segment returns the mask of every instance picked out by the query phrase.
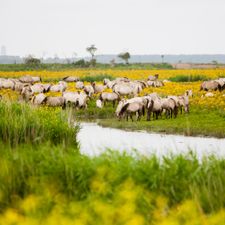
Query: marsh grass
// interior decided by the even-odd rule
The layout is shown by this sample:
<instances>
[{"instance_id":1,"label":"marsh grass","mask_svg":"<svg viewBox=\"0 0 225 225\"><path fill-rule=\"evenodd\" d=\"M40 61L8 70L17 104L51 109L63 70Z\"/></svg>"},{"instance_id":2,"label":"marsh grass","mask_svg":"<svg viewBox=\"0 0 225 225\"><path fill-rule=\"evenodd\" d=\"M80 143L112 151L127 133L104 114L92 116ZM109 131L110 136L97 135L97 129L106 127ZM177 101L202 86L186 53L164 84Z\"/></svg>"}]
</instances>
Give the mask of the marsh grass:
<instances>
[{"instance_id":1,"label":"marsh grass","mask_svg":"<svg viewBox=\"0 0 225 225\"><path fill-rule=\"evenodd\" d=\"M116 118L115 113L116 108L117 107L113 108L111 103L107 103L106 106L101 109L97 108L95 102L97 98L90 101L87 109L81 110L75 112L77 119L84 120L98 120L98 124L105 127L109 127L122 129L133 130L145 130L151 132L158 132L174 134L181 134L189 136L196 136L200 135L207 136L212 136L220 138L225 138L225 111L222 109L216 109L207 108L200 106L192 106L189 114L181 114L179 113L176 119L166 119L164 115L157 120L146 121L146 115L137 122L134 116L134 122L130 121L127 122L124 118L120 121Z\"/></svg>"},{"instance_id":2,"label":"marsh grass","mask_svg":"<svg viewBox=\"0 0 225 225\"><path fill-rule=\"evenodd\" d=\"M43 144L37 147L29 145L21 145L13 149L0 144L0 150L1 155L0 159L1 163L0 184L0 191L1 195L0 206L1 211L10 206L16 206L17 199L23 199L30 195L49 195L53 196L49 200L54 206L55 196L64 196L71 201L85 202L89 205L91 198L99 201L103 200L109 202L116 198L121 198L116 193L127 180L130 184L127 188L133 187L134 190L141 190L134 204L139 204L139 211L144 214L152 210L152 206L148 204L147 196L164 196L168 201L169 206L172 207L188 199L196 200L205 213L210 213L225 207L225 198L224 194L225 188L225 160L216 159L212 157L205 159L200 163L195 156L191 153L185 156L178 155L178 156L165 157L161 160L154 156L148 158L141 156L132 157L124 153L123 154L113 151L109 151L100 156L93 158L81 155L72 148L65 149L60 146L51 146L51 144Z\"/></svg>"},{"instance_id":3,"label":"marsh grass","mask_svg":"<svg viewBox=\"0 0 225 225\"><path fill-rule=\"evenodd\" d=\"M88 75L81 78L81 81L92 82L96 82L94 81L98 82L102 82L104 78L105 79L113 80L116 78L111 75L107 74L98 74L96 75Z\"/></svg>"},{"instance_id":4,"label":"marsh grass","mask_svg":"<svg viewBox=\"0 0 225 225\"><path fill-rule=\"evenodd\" d=\"M170 81L175 82L192 82L201 81L205 81L209 79L206 76L202 75L177 75L178 76L170 77L169 79Z\"/></svg>"},{"instance_id":5,"label":"marsh grass","mask_svg":"<svg viewBox=\"0 0 225 225\"><path fill-rule=\"evenodd\" d=\"M49 142L54 145L61 144L67 146L72 145L77 146L76 138L76 134L78 130L78 127L70 126L68 123L68 118L65 112L60 109L46 108L48 107L40 108L35 108L29 105L12 102L0 102L0 140L4 143L12 146L16 146L22 143L41 144L44 142Z\"/></svg>"}]
</instances>

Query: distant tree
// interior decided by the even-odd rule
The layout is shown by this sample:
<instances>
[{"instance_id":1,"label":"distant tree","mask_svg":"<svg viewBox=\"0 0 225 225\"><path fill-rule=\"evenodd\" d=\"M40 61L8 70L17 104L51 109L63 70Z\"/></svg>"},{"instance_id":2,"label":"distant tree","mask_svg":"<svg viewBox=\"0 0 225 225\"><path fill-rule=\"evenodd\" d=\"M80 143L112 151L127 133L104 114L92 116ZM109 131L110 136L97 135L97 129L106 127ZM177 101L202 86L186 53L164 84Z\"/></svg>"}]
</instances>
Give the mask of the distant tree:
<instances>
[{"instance_id":1,"label":"distant tree","mask_svg":"<svg viewBox=\"0 0 225 225\"><path fill-rule=\"evenodd\" d=\"M73 63L76 67L81 67L82 68L89 67L90 63L89 65L89 62L87 62L83 59L81 59Z\"/></svg>"},{"instance_id":2,"label":"distant tree","mask_svg":"<svg viewBox=\"0 0 225 225\"><path fill-rule=\"evenodd\" d=\"M161 55L162 63L164 63L164 55Z\"/></svg>"},{"instance_id":3,"label":"distant tree","mask_svg":"<svg viewBox=\"0 0 225 225\"><path fill-rule=\"evenodd\" d=\"M96 59L94 59L95 53L97 51L97 47L96 49L95 45L92 45L86 48L86 49L91 55L90 65L91 64L93 67L96 63Z\"/></svg>"},{"instance_id":4,"label":"distant tree","mask_svg":"<svg viewBox=\"0 0 225 225\"><path fill-rule=\"evenodd\" d=\"M213 59L212 64L217 65L218 63L218 61L214 60Z\"/></svg>"},{"instance_id":5,"label":"distant tree","mask_svg":"<svg viewBox=\"0 0 225 225\"><path fill-rule=\"evenodd\" d=\"M130 58L130 53L128 52L123 52L125 53L121 53L117 56L120 58L125 61L126 64L129 64L129 61L128 61Z\"/></svg>"},{"instance_id":6,"label":"distant tree","mask_svg":"<svg viewBox=\"0 0 225 225\"><path fill-rule=\"evenodd\" d=\"M24 59L25 64L28 65L33 66L37 66L41 64L41 60L32 56L33 55L30 55Z\"/></svg>"}]
</instances>

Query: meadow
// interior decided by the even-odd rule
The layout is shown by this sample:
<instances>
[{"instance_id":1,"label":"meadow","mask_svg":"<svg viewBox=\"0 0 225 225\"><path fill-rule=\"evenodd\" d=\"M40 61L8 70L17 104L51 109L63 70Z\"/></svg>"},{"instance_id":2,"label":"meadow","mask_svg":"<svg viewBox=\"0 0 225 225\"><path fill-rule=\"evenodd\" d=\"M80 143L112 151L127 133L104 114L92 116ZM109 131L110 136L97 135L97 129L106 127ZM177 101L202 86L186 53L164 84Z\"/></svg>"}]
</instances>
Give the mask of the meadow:
<instances>
[{"instance_id":1,"label":"meadow","mask_svg":"<svg viewBox=\"0 0 225 225\"><path fill-rule=\"evenodd\" d=\"M185 91L191 89L193 92L193 96L190 100L190 107L191 113L188 115L179 115L176 120L166 120L166 119L148 122L147 123L143 117L140 123L128 123L125 121L117 122L115 115L115 110L109 103L102 109L98 109L95 104L95 102L99 97L99 95L94 95L94 98L89 101L87 109L73 112L79 120L101 119L98 123L105 126L135 130L136 129L140 130L140 129L157 132L160 131L168 133L178 133L188 135L200 135L220 137L225 137L225 133L224 129L225 125L224 119L225 103L224 91L222 92L213 92L214 96L209 98L204 97L206 91L199 91L201 82L204 80L216 79L216 78L225 76L225 69L209 69L187 70L160 70L126 69L99 69L81 69L58 71L32 71L8 72L0 71L0 77L12 77L17 78L27 74L34 76L40 76L44 82L49 82L53 83L67 76L75 76L80 78L86 85L93 81L102 82L103 78L113 79L117 77L127 77L131 79L146 80L149 75L159 74L159 80L171 80L174 82L166 82L164 86L159 88L149 87L144 89L140 94L140 97L153 92L157 92L160 96L164 97L168 95L183 95ZM2 89L0 93L3 97L14 101L18 98L18 94L10 90ZM73 82L67 88L68 91L77 91ZM60 96L60 93L47 93L47 95ZM111 92L112 90L109 89L105 91Z\"/></svg>"},{"instance_id":2,"label":"meadow","mask_svg":"<svg viewBox=\"0 0 225 225\"><path fill-rule=\"evenodd\" d=\"M80 126L73 127L74 121L90 119L94 120L98 119L101 125L127 129L142 129L170 133L183 133L187 135L206 135L225 138L225 101L224 92L214 92L214 97L206 98L201 96L206 93L199 90L201 79L211 79L224 76L225 70L116 70L111 69L103 70L92 70L82 69L67 71L46 71L0 72L0 77L18 77L25 74L40 75L44 81L52 81L69 75L78 76L87 83L93 78L105 76L114 77L128 77L132 79L146 79L151 74L159 73L161 79L179 78L176 82L169 82L159 88L145 88L141 94L156 92L162 96L183 94L185 90L192 89L194 96L190 100L190 115L181 114L175 119L162 119L147 122L145 117L139 122L118 121L114 116L115 109L109 104L102 109L96 108L94 101L98 98L97 94L88 104L88 108L83 110L77 110L43 107L34 107L29 104L17 103L18 94L11 90L1 89L0 93L4 99L0 102L0 224L78 224L119 224L139 225L152 224L169 224L173 225L184 224L192 225L196 224L223 225L225 220L225 175L225 160L212 157L205 158L200 162L192 152L186 155L168 156L160 160L156 156L146 157L136 153L135 157L125 154L120 154L112 149L99 156L91 157L80 154L76 136ZM199 78L180 82L180 77L186 76ZM75 91L74 84L69 84L68 90ZM56 92L55 96L62 95Z\"/></svg>"}]
</instances>

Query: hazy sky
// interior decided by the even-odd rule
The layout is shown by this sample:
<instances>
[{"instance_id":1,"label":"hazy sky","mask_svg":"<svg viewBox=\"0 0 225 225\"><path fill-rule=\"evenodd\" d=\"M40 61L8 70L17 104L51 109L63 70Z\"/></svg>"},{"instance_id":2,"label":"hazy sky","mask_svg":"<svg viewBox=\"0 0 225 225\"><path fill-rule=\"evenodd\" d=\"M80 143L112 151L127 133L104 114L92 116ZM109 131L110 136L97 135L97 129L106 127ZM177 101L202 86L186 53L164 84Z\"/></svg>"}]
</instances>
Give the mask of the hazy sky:
<instances>
[{"instance_id":1,"label":"hazy sky","mask_svg":"<svg viewBox=\"0 0 225 225\"><path fill-rule=\"evenodd\" d=\"M33 54L39 57L45 52L46 56L53 56L55 53L62 57L70 57L75 52L80 56L87 56L86 47L91 44L95 44L98 49L97 54L117 54L123 51L128 51L132 54L199 54L204 53L213 54L217 53L221 54L225 54L225 0L0 0L0 45L6 45L8 54L24 56L28 54Z\"/></svg>"}]
</instances>

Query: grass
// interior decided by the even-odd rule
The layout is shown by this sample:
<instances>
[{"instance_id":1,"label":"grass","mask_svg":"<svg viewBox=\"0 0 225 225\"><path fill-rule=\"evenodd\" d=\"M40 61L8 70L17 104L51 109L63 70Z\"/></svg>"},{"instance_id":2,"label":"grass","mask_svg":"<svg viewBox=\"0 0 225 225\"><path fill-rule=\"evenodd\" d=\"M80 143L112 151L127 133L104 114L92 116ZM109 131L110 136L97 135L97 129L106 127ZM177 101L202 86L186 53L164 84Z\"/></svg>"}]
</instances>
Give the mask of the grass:
<instances>
[{"instance_id":1,"label":"grass","mask_svg":"<svg viewBox=\"0 0 225 225\"><path fill-rule=\"evenodd\" d=\"M36 148L31 145L21 145L16 148L8 148L0 144L1 161L0 188L1 197L0 204L0 211L4 211L5 208L17 205L16 199L24 199L31 195L46 195L46 191L52 191L54 195L43 205L43 207L51 201L53 205L55 200L53 196L64 195L68 201L78 201L78 205L83 201L88 203L94 198L98 201L102 200L110 202L116 197L118 190L124 182L129 181L134 190L141 190L140 196L137 196L137 201L140 205L140 210L142 214L152 210L150 205L148 205L145 198L151 193L152 196L164 196L167 200L170 208L188 199L193 199L197 200L203 210L207 213L213 212L225 207L225 179L224 175L225 169L225 160L221 160L212 158L204 159L200 164L194 155L166 157L161 161L154 156L148 158L139 156L135 157L110 151L100 156L92 158L81 155L72 148L67 148L66 150L59 145L54 147L48 144L43 144Z\"/></svg>"},{"instance_id":2,"label":"grass","mask_svg":"<svg viewBox=\"0 0 225 225\"><path fill-rule=\"evenodd\" d=\"M92 76L94 75L85 76L81 78L81 81L92 82L96 82L94 81L98 82L101 81L102 83L103 79L107 78L106 79L112 80L116 79L111 75L105 74L98 74L100 75L96 75Z\"/></svg>"},{"instance_id":3,"label":"grass","mask_svg":"<svg viewBox=\"0 0 225 225\"><path fill-rule=\"evenodd\" d=\"M8 145L15 146L24 143L29 143L33 145L37 145L41 144L45 142L49 142L53 145L62 144L66 146L77 146L76 137L76 132L78 131L78 127L68 126L68 118L65 111L61 111L60 109L46 108L33 108L26 104L13 103L5 102L0 102L0 141Z\"/></svg>"},{"instance_id":4,"label":"grass","mask_svg":"<svg viewBox=\"0 0 225 225\"><path fill-rule=\"evenodd\" d=\"M201 110L196 108L191 111L190 115L180 115L175 119L167 119L163 118L158 120L148 121L144 118L139 122L123 121L118 122L115 118L99 120L98 124L102 126L122 129L133 130L145 130L151 132L158 132L170 134L180 134L190 136L212 136L220 138L225 138L225 122L224 115L219 113L221 112L216 110L212 111L206 110Z\"/></svg>"},{"instance_id":5,"label":"grass","mask_svg":"<svg viewBox=\"0 0 225 225\"><path fill-rule=\"evenodd\" d=\"M206 76L202 75L193 75L195 76L189 75L178 75L174 77L170 77L169 80L173 82L190 82L203 81L208 80Z\"/></svg>"},{"instance_id":6,"label":"grass","mask_svg":"<svg viewBox=\"0 0 225 225\"><path fill-rule=\"evenodd\" d=\"M197 220L202 219L198 224L204 223L215 216L216 223L209 222L208 224L223 224L224 220L221 213L225 213L225 160L212 157L204 158L200 163L193 153L185 155L169 156L159 159L155 156L146 157L138 154L134 156L110 150L99 156L91 157L80 154L79 147L75 137L79 128L71 126L74 111L70 110L63 111L46 107L40 108L33 108L28 105L16 103L0 102L0 224L7 224L64 224L160 224L171 220L185 224L196 224ZM213 123L220 136L224 128L225 114L217 110L211 112L197 108L191 108L191 115L184 115L172 120L161 120L147 122L143 120L139 123L122 121L118 122L112 118L114 110L110 104L102 111L94 107L94 101L90 101L90 108L84 111L76 111L75 118L80 115L80 119L90 115L108 119L103 121L111 122L110 126L121 125L138 129L151 126L162 129L171 127L176 130L183 129L189 123L190 127L195 125L199 129L211 129L214 133ZM203 120L198 119L200 114L210 123L207 128L203 127ZM217 223L220 217L221 223Z\"/></svg>"},{"instance_id":7,"label":"grass","mask_svg":"<svg viewBox=\"0 0 225 225\"><path fill-rule=\"evenodd\" d=\"M84 69L91 68L89 67L84 67L77 65L73 63L65 64L55 63L43 64L44 63L36 65L16 64L0 64L0 71L40 71L44 70L55 71L62 71L76 69ZM126 69L124 70L131 69L173 69L172 65L171 65L167 63L132 63L128 65L122 63L118 64L117 64L112 68L111 66L112 65L108 64L97 63L95 67L91 67L92 70L97 69L113 69L113 68L117 69Z\"/></svg>"},{"instance_id":8,"label":"grass","mask_svg":"<svg viewBox=\"0 0 225 225\"><path fill-rule=\"evenodd\" d=\"M158 120L146 121L146 116L142 117L141 121L135 122L137 121L131 122L129 119L128 123L124 118L121 122L115 116L115 112L116 108L112 108L112 104L108 103L105 108L100 109L95 106L95 100L91 100L89 104L88 109L81 111L76 111L76 116L81 120L94 120L99 119L98 124L105 127L109 127L121 129L134 130L145 130L151 132L159 132L173 134L181 134L191 136L212 136L220 138L225 138L225 115L224 110L220 109L208 109L203 107L197 106L191 107L191 110L189 114L178 114L178 117L175 119L165 119L164 115L162 119L160 117Z\"/></svg>"}]
</instances>

